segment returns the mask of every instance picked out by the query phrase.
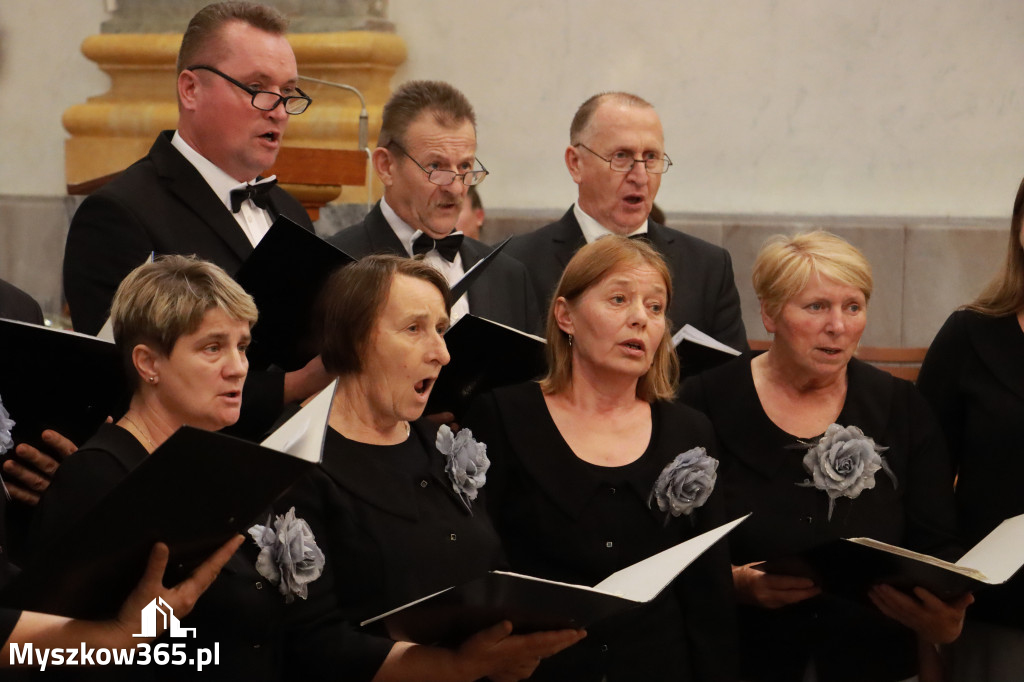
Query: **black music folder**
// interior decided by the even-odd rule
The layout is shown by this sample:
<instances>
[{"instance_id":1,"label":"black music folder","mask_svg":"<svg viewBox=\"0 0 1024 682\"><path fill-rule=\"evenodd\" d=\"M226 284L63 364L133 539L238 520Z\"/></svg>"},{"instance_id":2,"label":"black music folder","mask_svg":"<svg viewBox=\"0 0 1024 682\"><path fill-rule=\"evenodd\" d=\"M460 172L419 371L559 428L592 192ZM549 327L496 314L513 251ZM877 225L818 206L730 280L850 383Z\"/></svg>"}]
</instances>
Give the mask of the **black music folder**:
<instances>
[{"instance_id":1,"label":"black music folder","mask_svg":"<svg viewBox=\"0 0 1024 682\"><path fill-rule=\"evenodd\" d=\"M356 260L308 230L282 216L276 219L273 225L235 275L235 279L253 298L259 311L259 318L252 331L253 337L247 353L252 369L264 369L275 365L287 371L302 369L316 354L316 339L312 338L314 308L323 285L335 270Z\"/></svg>"},{"instance_id":2,"label":"black music folder","mask_svg":"<svg viewBox=\"0 0 1024 682\"><path fill-rule=\"evenodd\" d=\"M754 567L766 572L809 577L829 593L861 599L873 584L887 584L909 592L916 586L921 586L945 601L953 600L967 592L1006 582L1024 565L1024 514L1004 521L956 562L950 562L869 538L860 537L837 540L807 551L799 556L763 562Z\"/></svg>"},{"instance_id":3,"label":"black music folder","mask_svg":"<svg viewBox=\"0 0 1024 682\"><path fill-rule=\"evenodd\" d=\"M509 236L499 244L489 253L480 260L453 285L451 287L451 300L453 305L465 294L493 261L497 255L501 252L512 237Z\"/></svg>"},{"instance_id":4,"label":"black music folder","mask_svg":"<svg viewBox=\"0 0 1024 682\"><path fill-rule=\"evenodd\" d=\"M171 548L164 584L173 585L181 580L234 534L243 533L255 523L263 523L268 507L300 477L320 462L335 381L260 444L186 426L179 429L79 520L37 553L26 567L0 593L0 605L79 618L102 619L113 616L142 576L152 545L160 540Z\"/></svg>"},{"instance_id":5,"label":"black music folder","mask_svg":"<svg viewBox=\"0 0 1024 682\"><path fill-rule=\"evenodd\" d=\"M707 334L689 324L684 324L672 337L673 344L676 349L680 362L680 376L684 378L718 365L741 355L740 351L720 342Z\"/></svg>"},{"instance_id":6,"label":"black music folder","mask_svg":"<svg viewBox=\"0 0 1024 682\"><path fill-rule=\"evenodd\" d=\"M444 335L450 358L449 364L443 367L429 397L425 413L453 412L459 418L477 395L499 387L519 383L540 377L546 370L545 341L541 338L468 313L458 320Z\"/></svg>"},{"instance_id":7,"label":"black music folder","mask_svg":"<svg viewBox=\"0 0 1024 682\"><path fill-rule=\"evenodd\" d=\"M0 400L15 423L12 432L15 443L25 442L38 446L42 444L40 436L43 429L53 429L79 445L85 442L107 418L127 404L128 392L119 356L113 343L82 334L0 318Z\"/></svg>"},{"instance_id":8,"label":"black music folder","mask_svg":"<svg viewBox=\"0 0 1024 682\"><path fill-rule=\"evenodd\" d=\"M503 620L512 621L516 633L569 628L582 628L603 618L635 607L654 599L692 562L744 520L744 516L661 552L613 574L594 587L563 583L502 571L492 571L472 581L428 596L363 622L362 627L382 621L393 639L424 644L457 644L470 635Z\"/></svg>"}]
</instances>

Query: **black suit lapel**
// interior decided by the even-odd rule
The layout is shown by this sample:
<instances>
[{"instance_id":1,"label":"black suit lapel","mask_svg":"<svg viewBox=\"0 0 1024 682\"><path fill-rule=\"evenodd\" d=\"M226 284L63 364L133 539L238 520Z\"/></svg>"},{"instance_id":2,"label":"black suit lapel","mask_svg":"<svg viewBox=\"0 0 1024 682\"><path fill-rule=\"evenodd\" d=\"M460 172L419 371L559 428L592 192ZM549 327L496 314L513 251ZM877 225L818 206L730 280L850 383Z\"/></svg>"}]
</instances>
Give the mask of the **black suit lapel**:
<instances>
[{"instance_id":1,"label":"black suit lapel","mask_svg":"<svg viewBox=\"0 0 1024 682\"><path fill-rule=\"evenodd\" d=\"M150 155L160 177L166 184L169 191L175 195L204 223L233 250L240 260L245 260L253 249L247 237L231 213L223 204L196 169L171 144L169 130L160 135L150 151Z\"/></svg>"},{"instance_id":2,"label":"black suit lapel","mask_svg":"<svg viewBox=\"0 0 1024 682\"><path fill-rule=\"evenodd\" d=\"M571 207L558 222L559 228L552 234L552 250L563 271L577 250L583 246L586 242L578 222L574 214L574 208Z\"/></svg>"},{"instance_id":3,"label":"black suit lapel","mask_svg":"<svg viewBox=\"0 0 1024 682\"><path fill-rule=\"evenodd\" d=\"M371 249L370 253L378 254L383 253L388 253L400 256L409 256L408 252L386 220L378 202L366 217L363 223L366 238L369 242Z\"/></svg>"}]
</instances>

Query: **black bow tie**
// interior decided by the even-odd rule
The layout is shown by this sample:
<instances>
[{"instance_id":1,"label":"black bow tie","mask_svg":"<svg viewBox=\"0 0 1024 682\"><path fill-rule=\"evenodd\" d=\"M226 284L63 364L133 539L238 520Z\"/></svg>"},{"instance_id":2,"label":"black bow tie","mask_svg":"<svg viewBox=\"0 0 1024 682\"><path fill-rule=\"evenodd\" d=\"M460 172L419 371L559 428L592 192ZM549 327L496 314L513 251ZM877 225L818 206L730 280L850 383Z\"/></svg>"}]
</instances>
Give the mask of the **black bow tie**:
<instances>
[{"instance_id":1,"label":"black bow tie","mask_svg":"<svg viewBox=\"0 0 1024 682\"><path fill-rule=\"evenodd\" d=\"M431 250L437 250L439 254L449 262L453 262L458 252L464 237L463 233L456 231L439 240L435 240L425 233L420 234L413 243L413 255L428 254Z\"/></svg>"},{"instance_id":2,"label":"black bow tie","mask_svg":"<svg viewBox=\"0 0 1024 682\"><path fill-rule=\"evenodd\" d=\"M271 180L263 181L253 185L248 184L244 187L235 189L230 192L231 209L233 213L237 213L240 209L243 202L250 199L258 208L265 209L268 207L268 199L267 194L277 183L276 179Z\"/></svg>"}]
</instances>

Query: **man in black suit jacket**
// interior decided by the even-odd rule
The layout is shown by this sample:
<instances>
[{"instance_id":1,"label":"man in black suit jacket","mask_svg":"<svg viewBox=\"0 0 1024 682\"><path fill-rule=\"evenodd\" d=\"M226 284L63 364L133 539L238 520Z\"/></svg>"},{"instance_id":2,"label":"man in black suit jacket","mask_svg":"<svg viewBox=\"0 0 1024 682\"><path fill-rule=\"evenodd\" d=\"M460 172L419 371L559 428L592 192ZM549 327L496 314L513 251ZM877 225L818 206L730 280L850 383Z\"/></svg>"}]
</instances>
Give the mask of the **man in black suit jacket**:
<instances>
[{"instance_id":1,"label":"man in black suit jacket","mask_svg":"<svg viewBox=\"0 0 1024 682\"><path fill-rule=\"evenodd\" d=\"M374 167L385 188L383 198L362 222L340 231L328 241L356 258L379 252L407 256L423 253L425 260L439 269L452 284L490 251L490 247L455 231L462 204L468 200L468 187L482 181L488 172L482 168L474 170L476 144L475 113L464 95L446 82L412 81L399 88L384 107L382 126L372 158ZM541 319L535 294L524 266L500 253L471 287L466 299L455 302L452 313L454 319L468 312L530 333L541 331Z\"/></svg>"},{"instance_id":2,"label":"man in black suit jacket","mask_svg":"<svg viewBox=\"0 0 1024 682\"><path fill-rule=\"evenodd\" d=\"M747 343L729 254L725 249L651 221L649 217L663 174L672 163L665 153L661 121L652 106L641 98L625 93L606 93L589 98L577 112L570 129L570 144L565 153L566 166L579 188L579 198L560 220L509 242L507 252L528 266L541 308L546 310L566 264L581 246L607 234L646 237L666 260L673 277L673 298L668 315L675 329L688 323L731 347L745 351Z\"/></svg>"},{"instance_id":3,"label":"man in black suit jacket","mask_svg":"<svg viewBox=\"0 0 1024 682\"><path fill-rule=\"evenodd\" d=\"M192 18L184 36L177 63L178 129L161 133L147 155L83 202L70 224L64 259L64 287L75 330L95 334L101 329L117 286L128 272L145 262L150 254L194 254L234 273L280 214L312 231L312 223L300 203L271 182L260 181L259 174L275 162L290 115L302 113L311 101L296 86L298 78L296 58L285 35L287 20L275 9L253 2L209 5ZM328 383L319 358L302 370L289 373L254 373L246 383L244 419L261 424L277 415L283 402L303 399Z\"/></svg>"}]
</instances>

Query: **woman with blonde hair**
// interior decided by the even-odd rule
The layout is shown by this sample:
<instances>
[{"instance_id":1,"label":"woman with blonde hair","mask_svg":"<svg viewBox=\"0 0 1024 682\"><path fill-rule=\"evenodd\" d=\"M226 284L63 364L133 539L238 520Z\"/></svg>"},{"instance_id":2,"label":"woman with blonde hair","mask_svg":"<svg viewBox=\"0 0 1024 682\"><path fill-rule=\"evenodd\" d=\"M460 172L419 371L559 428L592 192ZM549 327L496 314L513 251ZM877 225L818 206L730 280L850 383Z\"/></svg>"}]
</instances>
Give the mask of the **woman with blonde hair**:
<instances>
[{"instance_id":1,"label":"woman with blonde hair","mask_svg":"<svg viewBox=\"0 0 1024 682\"><path fill-rule=\"evenodd\" d=\"M767 560L789 560L812 548L843 537L865 536L926 553L953 551L955 524L948 461L941 434L925 402L911 385L853 357L867 321L867 308L873 286L870 266L860 251L834 234L818 231L771 238L759 252L752 273L765 329L774 336L770 348L760 356L746 355L686 381L682 400L709 415L722 447L721 479L729 515L754 513L730 538L739 619L741 680L893 681L911 678L918 673L916 636L928 644L949 642L958 636L970 594L948 605L918 586L910 595L881 584L868 592L874 607L824 593L811 579L762 571L754 565Z\"/></svg>"},{"instance_id":2,"label":"woman with blonde hair","mask_svg":"<svg viewBox=\"0 0 1024 682\"><path fill-rule=\"evenodd\" d=\"M671 277L665 263L647 242L609 235L581 248L566 267L547 315L548 369L545 380L501 389L482 397L466 416L463 423L488 444L492 467L488 474L487 502L513 571L565 582L593 585L614 572L723 522L718 494L714 490L715 440L707 420L695 411L673 402L679 370L666 314L672 299ZM694 563L655 600L626 613L591 625L587 640L541 663L532 680L734 680L735 636L728 564L724 547L717 547ZM690 487L672 485L685 479L692 482Z\"/></svg>"},{"instance_id":3,"label":"woman with blonde hair","mask_svg":"<svg viewBox=\"0 0 1024 682\"><path fill-rule=\"evenodd\" d=\"M1024 185L1022 181L1014 203L1004 264L977 299L951 314L930 345L917 384L939 417L953 460L956 479L956 499L963 535L968 546L976 543L1005 519L1024 512L1024 500L1017 484L1024 472L1017 426L1024 421L1024 242L1021 237L1024 220ZM963 636L950 650L956 680L1017 680L1024 669L1024 577L1019 575L1004 585L980 591Z\"/></svg>"}]
</instances>

